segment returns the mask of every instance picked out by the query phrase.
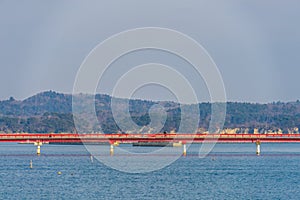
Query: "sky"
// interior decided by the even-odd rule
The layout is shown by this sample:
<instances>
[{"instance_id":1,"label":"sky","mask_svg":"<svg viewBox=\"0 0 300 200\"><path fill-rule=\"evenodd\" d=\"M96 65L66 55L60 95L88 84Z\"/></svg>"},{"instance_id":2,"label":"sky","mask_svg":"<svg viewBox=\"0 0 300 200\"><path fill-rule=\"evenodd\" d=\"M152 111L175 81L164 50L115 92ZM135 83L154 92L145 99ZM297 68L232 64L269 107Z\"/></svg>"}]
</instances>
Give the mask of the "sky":
<instances>
[{"instance_id":1,"label":"sky","mask_svg":"<svg viewBox=\"0 0 300 200\"><path fill-rule=\"evenodd\" d=\"M97 45L113 35L129 29L148 27L161 27L175 30L185 34L192 38L204 47L217 66L223 80L227 101L265 102L282 101L294 101L300 98L298 79L300 72L300 27L299 23L300 15L300 2L291 0L282 1L270 0L262 1L258 0L248 1L233 0L223 1L212 0L204 1L176 1L172 0L160 1L142 1L138 0L118 1L28 1L0 0L0 67L1 71L0 88L0 99L4 100L12 96L17 99L24 99L40 92L50 90L67 93L72 93L76 75L85 58ZM184 71L188 64L166 53L157 51L141 51L123 58L114 63L103 83L98 86L98 92L110 94L114 84L131 65L153 62L164 63ZM134 95L138 98L163 100L172 96L172 92L156 85L151 87L146 86L135 91ZM190 81L195 88L200 101L206 101L210 98L204 82L200 79L195 78L192 73L185 73L185 78Z\"/></svg>"}]
</instances>

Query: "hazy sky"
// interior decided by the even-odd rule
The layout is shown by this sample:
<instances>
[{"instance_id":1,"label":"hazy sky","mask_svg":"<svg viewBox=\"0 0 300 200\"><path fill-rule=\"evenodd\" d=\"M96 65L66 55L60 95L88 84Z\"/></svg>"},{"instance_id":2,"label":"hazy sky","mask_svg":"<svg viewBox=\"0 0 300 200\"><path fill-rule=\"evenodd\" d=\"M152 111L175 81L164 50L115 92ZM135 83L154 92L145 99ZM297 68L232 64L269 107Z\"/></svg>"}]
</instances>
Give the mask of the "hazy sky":
<instances>
[{"instance_id":1,"label":"hazy sky","mask_svg":"<svg viewBox=\"0 0 300 200\"><path fill-rule=\"evenodd\" d=\"M190 36L204 46L217 65L223 78L228 100L233 101L267 102L278 101L292 101L300 99L300 87L298 83L300 72L300 11L300 1L283 0L227 1L176 1L172 0L166 1L68 1L24 1L0 0L0 65L1 69L0 90L0 99L7 99L12 96L18 99L23 99L41 91L50 90L71 93L76 73L84 59L95 46L112 35L128 29L151 26L168 28L177 30ZM151 53L144 52L132 58L147 62L151 61ZM169 59L169 56L163 56L159 54L152 57L156 61ZM153 88L148 91L148 98L157 94ZM104 87L100 92L107 92ZM169 64L176 63L171 60ZM117 68L113 72L118 73Z\"/></svg>"}]
</instances>

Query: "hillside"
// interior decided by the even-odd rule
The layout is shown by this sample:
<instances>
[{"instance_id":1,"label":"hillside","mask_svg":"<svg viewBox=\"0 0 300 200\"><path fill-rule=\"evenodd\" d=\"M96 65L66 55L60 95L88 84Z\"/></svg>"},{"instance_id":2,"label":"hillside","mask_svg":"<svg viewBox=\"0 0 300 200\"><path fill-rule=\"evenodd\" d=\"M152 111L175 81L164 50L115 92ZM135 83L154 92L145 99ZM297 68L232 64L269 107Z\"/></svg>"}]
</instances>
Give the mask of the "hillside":
<instances>
[{"instance_id":1,"label":"hillside","mask_svg":"<svg viewBox=\"0 0 300 200\"><path fill-rule=\"evenodd\" d=\"M25 132L32 133L36 132L43 133L52 132L56 133L65 132L76 132L72 114L72 96L68 94L62 94L51 91L47 91L33 96L22 101L16 100L12 97L8 100L0 101L0 132ZM270 132L297 133L300 126L300 101L285 103L279 102L266 104L259 104L231 102L227 102L227 113L224 128L226 132L242 133L243 132L252 133L257 132L261 133ZM177 131L180 121L180 108L178 104L173 102L157 102L142 100L130 100L129 110L133 121L140 126L144 126L150 123L150 117L148 111L151 106L158 103L167 109L167 119L162 131ZM110 107L111 97L107 95L97 94L95 100L95 106L99 122L104 133L111 133L122 132L115 122ZM207 131L210 118L211 103L199 103L200 113L199 133ZM118 107L122 108L122 98ZM83 110L82 118L84 119L85 115Z\"/></svg>"}]
</instances>

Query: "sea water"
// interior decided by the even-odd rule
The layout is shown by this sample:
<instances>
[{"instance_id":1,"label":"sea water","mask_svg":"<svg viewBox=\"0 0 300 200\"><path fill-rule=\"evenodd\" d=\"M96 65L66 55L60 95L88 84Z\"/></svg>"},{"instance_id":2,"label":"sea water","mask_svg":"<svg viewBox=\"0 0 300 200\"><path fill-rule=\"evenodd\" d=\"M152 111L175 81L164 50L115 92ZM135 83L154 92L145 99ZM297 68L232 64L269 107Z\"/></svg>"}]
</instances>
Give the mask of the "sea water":
<instances>
[{"instance_id":1,"label":"sea water","mask_svg":"<svg viewBox=\"0 0 300 200\"><path fill-rule=\"evenodd\" d=\"M162 169L148 173L136 174L126 173L115 170L90 157L89 153L83 145L42 145L40 157L36 155L36 146L28 144L28 145L5 143L0 145L0 199L300 199L300 144L293 143L271 144L262 144L260 157L255 155L255 144L217 144L209 155L204 158L199 158L198 154L200 145L193 145L188 149L186 157L181 157L173 163ZM129 145L122 147L132 151L136 148L151 150L158 147L133 147ZM32 159L32 168L29 167Z\"/></svg>"}]
</instances>

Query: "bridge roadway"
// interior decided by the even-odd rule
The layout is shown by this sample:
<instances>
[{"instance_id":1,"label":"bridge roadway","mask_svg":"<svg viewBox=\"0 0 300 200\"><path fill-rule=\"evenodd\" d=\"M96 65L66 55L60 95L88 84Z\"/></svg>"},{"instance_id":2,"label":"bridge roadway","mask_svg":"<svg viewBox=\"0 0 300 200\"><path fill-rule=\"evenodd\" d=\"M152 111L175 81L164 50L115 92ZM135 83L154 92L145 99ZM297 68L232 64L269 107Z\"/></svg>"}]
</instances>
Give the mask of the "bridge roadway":
<instances>
[{"instance_id":1,"label":"bridge roadway","mask_svg":"<svg viewBox=\"0 0 300 200\"><path fill-rule=\"evenodd\" d=\"M296 142L300 142L300 134L185 134L181 133L173 134L165 134L161 133L157 134L68 134L70 133L56 134L53 133L49 134L42 134L34 133L36 134L20 133L11 133L7 134L0 134L0 142L25 142L32 143L37 142L46 143L51 142L56 143L78 143L82 142L87 143L108 143L112 144L116 143L128 143L149 142L153 142L157 143L161 142L165 143L166 142L177 143L175 142L190 143L215 142L222 143L253 143L257 141L271 143Z\"/></svg>"},{"instance_id":2,"label":"bridge roadway","mask_svg":"<svg viewBox=\"0 0 300 200\"><path fill-rule=\"evenodd\" d=\"M0 142L11 142L34 143L37 147L37 154L40 155L41 149L42 144L51 142L55 143L105 143L110 144L110 155L114 155L114 147L121 143L173 143L173 146L183 146L183 156L186 156L187 152L186 143L207 143L211 142L226 143L256 143L256 154L260 156L260 146L262 142L277 143L296 142L300 142L300 134L186 134L182 133L172 134L165 134L161 133L157 134L67 134L38 134L16 133L13 134L0 134Z\"/></svg>"}]
</instances>

